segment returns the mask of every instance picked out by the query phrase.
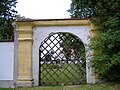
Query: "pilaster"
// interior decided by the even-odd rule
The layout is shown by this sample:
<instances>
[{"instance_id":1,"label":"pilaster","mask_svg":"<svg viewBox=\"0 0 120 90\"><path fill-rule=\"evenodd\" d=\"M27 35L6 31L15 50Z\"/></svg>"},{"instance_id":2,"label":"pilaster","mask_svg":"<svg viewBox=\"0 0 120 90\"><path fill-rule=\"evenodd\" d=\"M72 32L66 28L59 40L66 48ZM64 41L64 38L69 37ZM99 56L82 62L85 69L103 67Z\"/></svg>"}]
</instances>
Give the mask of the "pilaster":
<instances>
[{"instance_id":1,"label":"pilaster","mask_svg":"<svg viewBox=\"0 0 120 90\"><path fill-rule=\"evenodd\" d=\"M90 50L90 46L89 49L86 55L87 55L86 66L86 70L87 76L86 74L87 82L88 83L89 83L93 84L97 82L97 80L96 76L94 72L94 67L93 69L91 62L93 56L94 58L94 51ZM91 38L92 38L96 36L98 32L95 26L91 23L90 26L90 31L89 29L90 37Z\"/></svg>"},{"instance_id":2,"label":"pilaster","mask_svg":"<svg viewBox=\"0 0 120 90\"><path fill-rule=\"evenodd\" d=\"M18 33L18 73L17 86L32 86L33 81L32 70L32 32L33 32L32 30L33 26L31 22L19 22L17 23L18 27L17 31Z\"/></svg>"}]
</instances>

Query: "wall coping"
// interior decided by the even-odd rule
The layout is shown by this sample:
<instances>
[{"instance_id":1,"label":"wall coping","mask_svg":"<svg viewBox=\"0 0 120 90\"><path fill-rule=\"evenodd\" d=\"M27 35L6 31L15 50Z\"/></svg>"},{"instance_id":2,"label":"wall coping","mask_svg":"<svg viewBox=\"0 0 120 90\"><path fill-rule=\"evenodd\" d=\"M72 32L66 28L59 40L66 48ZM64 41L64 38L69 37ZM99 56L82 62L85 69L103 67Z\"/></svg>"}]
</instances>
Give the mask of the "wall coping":
<instances>
[{"instance_id":1,"label":"wall coping","mask_svg":"<svg viewBox=\"0 0 120 90\"><path fill-rule=\"evenodd\" d=\"M66 19L18 19L16 20L16 24L19 26L17 27L22 26L27 26L25 25L34 27L39 26L72 26L70 25L75 26L84 26L82 25L86 26L90 26L91 24L91 20L87 18L85 19L81 18L77 18L71 19L73 18L70 18Z\"/></svg>"}]
</instances>

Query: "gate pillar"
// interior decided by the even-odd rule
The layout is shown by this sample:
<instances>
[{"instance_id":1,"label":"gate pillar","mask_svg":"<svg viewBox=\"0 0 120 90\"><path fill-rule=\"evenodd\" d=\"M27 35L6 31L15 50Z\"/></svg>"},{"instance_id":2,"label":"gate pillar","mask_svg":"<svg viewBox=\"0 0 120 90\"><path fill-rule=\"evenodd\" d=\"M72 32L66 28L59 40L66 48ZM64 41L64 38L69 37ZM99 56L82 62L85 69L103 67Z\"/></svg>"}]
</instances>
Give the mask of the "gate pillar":
<instances>
[{"instance_id":1,"label":"gate pillar","mask_svg":"<svg viewBox=\"0 0 120 90\"><path fill-rule=\"evenodd\" d=\"M17 86L32 86L33 79L32 74L32 31L33 33L32 29L33 27L32 22L17 22L16 25L17 23L17 28L16 30L18 34L18 39L17 37L18 43L18 73L17 84L16 82Z\"/></svg>"}]
</instances>

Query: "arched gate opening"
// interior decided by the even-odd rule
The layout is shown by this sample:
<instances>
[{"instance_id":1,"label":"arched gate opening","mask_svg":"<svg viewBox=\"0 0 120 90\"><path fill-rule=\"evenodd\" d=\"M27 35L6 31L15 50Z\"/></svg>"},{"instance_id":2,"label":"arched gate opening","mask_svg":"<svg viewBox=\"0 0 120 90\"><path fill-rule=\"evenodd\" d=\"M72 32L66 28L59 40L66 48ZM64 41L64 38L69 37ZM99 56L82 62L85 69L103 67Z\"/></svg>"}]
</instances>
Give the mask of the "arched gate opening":
<instances>
[{"instance_id":1,"label":"arched gate opening","mask_svg":"<svg viewBox=\"0 0 120 90\"><path fill-rule=\"evenodd\" d=\"M86 61L85 52L85 48L82 42L79 37L76 36L70 33L56 32L58 33L53 33L48 36L41 44L39 48L39 85L62 85L77 84L86 83Z\"/></svg>"}]
</instances>

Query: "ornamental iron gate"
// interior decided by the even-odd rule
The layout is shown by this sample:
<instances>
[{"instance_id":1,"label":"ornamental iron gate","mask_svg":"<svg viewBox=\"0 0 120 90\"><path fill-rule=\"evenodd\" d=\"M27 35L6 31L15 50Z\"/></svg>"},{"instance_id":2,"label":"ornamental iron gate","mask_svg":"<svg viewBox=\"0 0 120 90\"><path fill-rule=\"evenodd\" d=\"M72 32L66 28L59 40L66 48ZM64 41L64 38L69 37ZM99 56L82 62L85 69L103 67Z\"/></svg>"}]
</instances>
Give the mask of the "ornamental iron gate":
<instances>
[{"instance_id":1,"label":"ornamental iron gate","mask_svg":"<svg viewBox=\"0 0 120 90\"><path fill-rule=\"evenodd\" d=\"M40 61L39 66L39 85L62 85L77 84L86 83L86 66L85 53L85 49L83 44L81 40L76 36L72 34L68 33L63 33L59 32L61 33L53 33L48 36L41 44L39 50L39 55Z\"/></svg>"}]
</instances>

